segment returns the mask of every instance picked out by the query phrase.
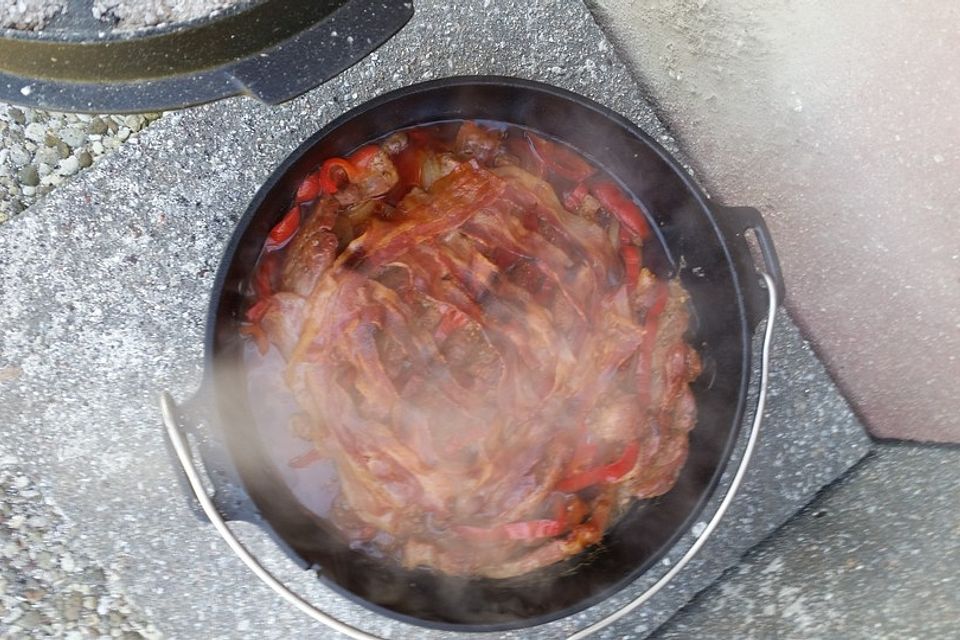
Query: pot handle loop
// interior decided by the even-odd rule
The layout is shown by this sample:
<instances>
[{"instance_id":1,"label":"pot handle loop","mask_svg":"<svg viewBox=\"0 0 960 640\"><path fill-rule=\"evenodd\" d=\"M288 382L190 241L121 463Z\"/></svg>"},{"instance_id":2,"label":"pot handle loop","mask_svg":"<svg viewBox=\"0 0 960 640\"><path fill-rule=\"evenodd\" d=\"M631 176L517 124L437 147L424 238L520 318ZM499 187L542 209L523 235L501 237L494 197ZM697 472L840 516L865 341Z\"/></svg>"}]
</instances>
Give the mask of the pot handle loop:
<instances>
[{"instance_id":1,"label":"pot handle loop","mask_svg":"<svg viewBox=\"0 0 960 640\"><path fill-rule=\"evenodd\" d=\"M180 406L176 404L171 395L163 391L160 401L162 418L167 431L167 436L164 440L165 447L172 460L180 461L174 445L175 439L169 435L171 431L176 431L178 439L187 442L188 423L184 417ZM200 520L206 522L208 518L197 500L193 498L195 492L184 469L182 463L176 465L174 473L183 495L191 512Z\"/></svg>"},{"instance_id":2,"label":"pot handle loop","mask_svg":"<svg viewBox=\"0 0 960 640\"><path fill-rule=\"evenodd\" d=\"M168 440L182 469L191 493L195 496L203 512L230 548L253 573L273 591L302 612L326 626L356 640L383 640L379 636L373 635L345 623L313 606L282 583L267 570L234 535L205 489L191 453L188 441L176 418L176 406L169 394L164 393L160 399L161 410Z\"/></svg>"},{"instance_id":3,"label":"pot handle loop","mask_svg":"<svg viewBox=\"0 0 960 640\"><path fill-rule=\"evenodd\" d=\"M770 277L776 290L778 301L782 302L786 293L780 264L773 242L771 234L760 212L754 208L726 206L711 203L711 208L715 214L715 219L726 240L735 266L741 279L749 320L752 327L765 317L767 295L761 286L762 280L758 277L756 264L747 242L746 233L751 230L754 232L763 261L763 268Z\"/></svg>"},{"instance_id":4,"label":"pot handle loop","mask_svg":"<svg viewBox=\"0 0 960 640\"><path fill-rule=\"evenodd\" d=\"M257 577L280 597L314 620L355 640L384 640L379 636L374 635L346 623L312 605L281 582L266 569L259 562L231 531L212 500L205 490L193 459L185 433L178 425L176 406L169 394L163 394L160 401L166 433L170 444L183 470L187 483L205 515L232 550ZM659 580L633 600L604 618L568 636L568 640L581 640L621 619L648 601L674 578L700 550L717 527L731 504L743 480L757 441L766 403L770 352L779 290L774 279L765 272L760 272L769 293L767 313L761 355L760 387L755 414L744 450L726 494L701 534L690 548Z\"/></svg>"}]
</instances>

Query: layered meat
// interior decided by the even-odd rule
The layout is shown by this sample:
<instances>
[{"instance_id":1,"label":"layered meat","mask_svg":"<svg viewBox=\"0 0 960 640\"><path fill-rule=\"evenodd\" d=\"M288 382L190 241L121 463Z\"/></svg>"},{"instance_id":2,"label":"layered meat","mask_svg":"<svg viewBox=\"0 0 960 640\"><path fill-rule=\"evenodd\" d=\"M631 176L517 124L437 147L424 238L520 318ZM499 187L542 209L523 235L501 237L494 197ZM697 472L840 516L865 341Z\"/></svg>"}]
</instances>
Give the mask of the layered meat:
<instances>
[{"instance_id":1,"label":"layered meat","mask_svg":"<svg viewBox=\"0 0 960 640\"><path fill-rule=\"evenodd\" d=\"M678 281L658 279L644 264L651 232L639 204L572 150L528 132L465 122L454 134L431 128L408 130L346 157L328 160L301 185L294 207L272 232L251 287L254 295L246 330L264 349L277 348L286 360L284 379L301 409L294 426L318 457L334 461L340 486L332 518L350 542L409 567L426 566L449 574L506 578L558 562L596 543L631 500L654 497L670 490L684 462L697 411L689 384L699 373L699 357L683 339L688 327L687 295Z\"/></svg>"}]
</instances>

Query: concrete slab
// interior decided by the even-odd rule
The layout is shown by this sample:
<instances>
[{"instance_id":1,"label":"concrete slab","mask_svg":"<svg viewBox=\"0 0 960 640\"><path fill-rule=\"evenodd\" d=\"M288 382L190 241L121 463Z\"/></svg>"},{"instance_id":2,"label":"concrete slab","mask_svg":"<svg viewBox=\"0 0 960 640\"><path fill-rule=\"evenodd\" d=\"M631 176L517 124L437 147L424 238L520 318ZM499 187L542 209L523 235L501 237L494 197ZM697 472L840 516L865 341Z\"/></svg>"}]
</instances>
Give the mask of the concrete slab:
<instances>
[{"instance_id":1,"label":"concrete slab","mask_svg":"<svg viewBox=\"0 0 960 640\"><path fill-rule=\"evenodd\" d=\"M674 0L590 0L693 162L703 183L720 199L740 199L762 209L778 245L788 288L788 305L871 430L877 437L960 442L960 190L960 117L956 106L960 97L960 4L934 0L846 3Z\"/></svg>"},{"instance_id":2,"label":"concrete slab","mask_svg":"<svg viewBox=\"0 0 960 640\"><path fill-rule=\"evenodd\" d=\"M960 556L960 449L902 444L882 444L841 482L829 488L786 526L754 550L712 587L699 596L653 636L658 640L685 640L689 638L736 638L742 640L843 638L847 640L955 639L960 636L960 590L957 585Z\"/></svg>"},{"instance_id":3,"label":"concrete slab","mask_svg":"<svg viewBox=\"0 0 960 640\"><path fill-rule=\"evenodd\" d=\"M633 119L670 148L674 147L643 96L582 5L575 3L534 4L505 0L450 5L438 0L422 0L412 23L375 55L327 85L278 109L239 99L163 117L137 140L3 227L0 248L0 360L4 448L10 449L40 480L45 493L75 522L82 543L118 577L133 600L166 635L185 638L329 636L256 584L208 526L198 523L186 509L163 445L155 395L166 387L183 399L198 385L205 304L223 245L258 184L304 138L344 110L386 90L423 79L458 73L500 73L543 79L596 98ZM788 318L782 316L766 431L745 491L701 561L645 609L612 632L628 638L642 638L867 451L869 443L854 416ZM431 638L445 635L388 621L342 599L296 568L253 528L238 524L237 531L269 567L312 600L353 623L392 637ZM618 597L565 622L504 637L553 638L610 610L655 578L651 574Z\"/></svg>"}]
</instances>

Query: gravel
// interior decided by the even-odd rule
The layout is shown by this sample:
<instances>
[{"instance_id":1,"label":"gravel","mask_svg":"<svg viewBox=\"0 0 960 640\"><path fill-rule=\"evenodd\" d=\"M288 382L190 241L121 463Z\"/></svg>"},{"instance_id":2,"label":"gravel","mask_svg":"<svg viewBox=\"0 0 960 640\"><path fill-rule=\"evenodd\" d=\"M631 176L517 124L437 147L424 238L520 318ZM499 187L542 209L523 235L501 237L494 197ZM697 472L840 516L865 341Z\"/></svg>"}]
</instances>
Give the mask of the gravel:
<instances>
[{"instance_id":1,"label":"gravel","mask_svg":"<svg viewBox=\"0 0 960 640\"><path fill-rule=\"evenodd\" d=\"M0 638L120 638L127 640L142 638L154 639L161 636L126 599L110 576L100 567L78 552L71 528L54 506L42 495L15 458L0 453L0 608Z\"/></svg>"},{"instance_id":2,"label":"gravel","mask_svg":"<svg viewBox=\"0 0 960 640\"><path fill-rule=\"evenodd\" d=\"M22 30L38 30L43 28L47 22L63 10L65 3L60 0L0 0L0 27Z\"/></svg>"},{"instance_id":3,"label":"gravel","mask_svg":"<svg viewBox=\"0 0 960 640\"><path fill-rule=\"evenodd\" d=\"M38 199L83 170L93 165L98 158L118 148L121 143L136 139L136 134L151 122L160 117L159 113L138 115L94 115L58 113L0 104L0 224L32 205Z\"/></svg>"},{"instance_id":4,"label":"gravel","mask_svg":"<svg viewBox=\"0 0 960 640\"><path fill-rule=\"evenodd\" d=\"M227 8L240 4L250 4L258 0L95 0L92 11L95 18L112 25L121 30L128 30L187 21L208 16L212 17Z\"/></svg>"}]
</instances>

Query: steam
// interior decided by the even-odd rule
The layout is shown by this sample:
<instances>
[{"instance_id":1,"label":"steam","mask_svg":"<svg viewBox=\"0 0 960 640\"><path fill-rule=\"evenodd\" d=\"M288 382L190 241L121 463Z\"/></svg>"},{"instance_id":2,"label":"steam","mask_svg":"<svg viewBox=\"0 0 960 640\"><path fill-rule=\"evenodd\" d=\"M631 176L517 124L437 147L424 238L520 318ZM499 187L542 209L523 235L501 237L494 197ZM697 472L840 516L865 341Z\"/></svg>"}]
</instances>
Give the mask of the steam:
<instances>
[{"instance_id":1,"label":"steam","mask_svg":"<svg viewBox=\"0 0 960 640\"><path fill-rule=\"evenodd\" d=\"M444 583L444 600L477 595L476 576L536 583L548 591L571 565L559 563L593 544L635 497L652 497L670 490L683 463L696 411L687 383L700 371L695 355L682 344L687 322L687 296L677 283L660 285L652 273L623 271L613 216L600 212L606 230L564 210L551 189L529 172L515 168L516 158L491 170L496 177L477 179L477 163L431 177L448 199L430 205L432 235L418 238L413 230L377 222L351 242L344 257L330 266L300 310L304 318L283 326L299 334L296 340L276 338L262 356L248 343L240 369L226 375L243 382L262 455L243 456L237 461L242 477L255 479L259 499L305 507L309 519L342 548L331 553L333 542L312 540L308 529L292 524L295 548L317 551L317 558L344 557L343 542L380 562L388 572L429 566L428 581ZM585 120L569 137L574 146L595 149L589 158L606 167L639 164L618 128ZM417 596L388 578L380 588L334 566L332 570L370 599L383 604ZM556 489L558 481L602 464L610 465L608 488L571 482L567 497ZM520 224L521 209L504 195L507 188L524 195L551 234L540 236ZM643 246L644 263L669 272L670 260L656 249L656 235ZM651 397L645 401L622 391L625 370L638 379ZM503 526L558 521L550 512L574 519L557 531ZM646 190L657 175L642 173L631 180L631 189ZM488 609L484 603L450 602L461 614ZM586 423L588 452L577 452L575 433ZM314 448L319 461L302 467L289 463ZM412 285L421 297L413 303L405 292ZM536 297L545 285L553 288L543 301ZM423 602L424 612L436 611L435 603ZM470 333L447 344L457 331ZM571 509L585 509L580 516L568 516ZM550 132L549 121L533 126ZM402 232L412 239L401 245ZM420 605L400 604L405 611Z\"/></svg>"}]
</instances>

